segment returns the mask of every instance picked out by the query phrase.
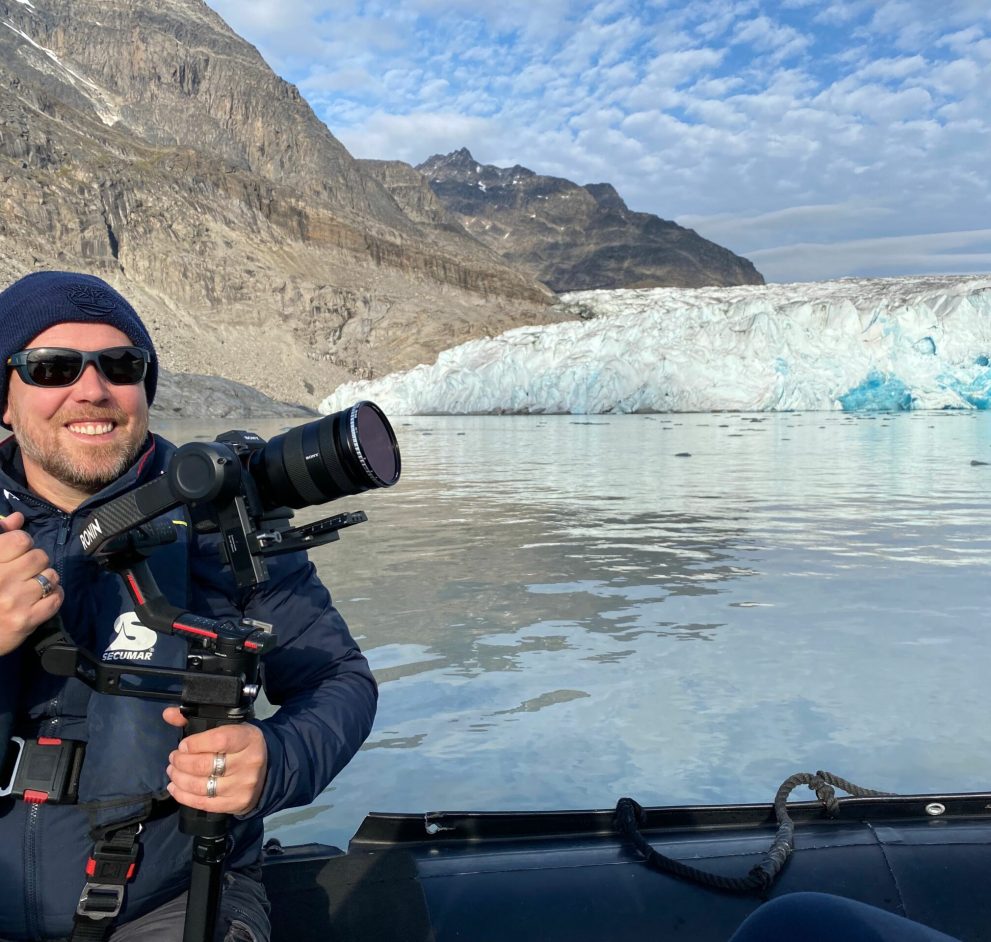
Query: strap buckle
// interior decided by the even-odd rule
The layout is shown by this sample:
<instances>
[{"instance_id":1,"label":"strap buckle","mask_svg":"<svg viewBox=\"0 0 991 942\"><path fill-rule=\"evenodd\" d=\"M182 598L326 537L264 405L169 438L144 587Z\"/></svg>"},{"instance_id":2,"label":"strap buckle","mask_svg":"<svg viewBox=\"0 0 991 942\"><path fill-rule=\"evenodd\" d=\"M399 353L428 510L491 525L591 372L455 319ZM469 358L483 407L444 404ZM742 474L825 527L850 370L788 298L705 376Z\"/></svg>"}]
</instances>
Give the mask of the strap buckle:
<instances>
[{"instance_id":1,"label":"strap buckle","mask_svg":"<svg viewBox=\"0 0 991 942\"><path fill-rule=\"evenodd\" d=\"M5 761L5 770L9 769L9 776L0 788L0 797L13 796L31 802L61 804L73 803L77 800L78 782L85 744L78 741L43 737L32 741L15 736L10 739L11 746L16 748L16 756Z\"/></svg>"},{"instance_id":2,"label":"strap buckle","mask_svg":"<svg viewBox=\"0 0 991 942\"><path fill-rule=\"evenodd\" d=\"M76 914L95 920L111 919L117 916L122 909L124 896L124 886L98 883L86 883L76 909Z\"/></svg>"},{"instance_id":3,"label":"strap buckle","mask_svg":"<svg viewBox=\"0 0 991 942\"><path fill-rule=\"evenodd\" d=\"M139 846L137 842L137 833L127 847L109 840L102 840L97 842L86 866L86 875L98 881L123 885L132 878L137 868L137 860L139 853Z\"/></svg>"}]
</instances>

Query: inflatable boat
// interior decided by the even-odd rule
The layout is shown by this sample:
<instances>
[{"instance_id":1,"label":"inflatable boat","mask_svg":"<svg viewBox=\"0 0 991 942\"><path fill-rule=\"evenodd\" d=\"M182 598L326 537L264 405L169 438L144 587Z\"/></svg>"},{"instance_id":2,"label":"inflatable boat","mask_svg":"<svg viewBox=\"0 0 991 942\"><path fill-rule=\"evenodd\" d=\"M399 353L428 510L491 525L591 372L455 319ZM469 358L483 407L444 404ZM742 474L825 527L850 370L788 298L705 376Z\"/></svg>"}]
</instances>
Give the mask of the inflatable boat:
<instances>
[{"instance_id":1,"label":"inflatable boat","mask_svg":"<svg viewBox=\"0 0 991 942\"><path fill-rule=\"evenodd\" d=\"M991 941L991 793L896 796L854 789L854 796L836 798L827 773L808 773L784 782L773 804L643 808L626 798L611 810L485 813L369 814L344 851L323 845L283 847L273 840L266 847L265 879L273 907L274 942L508 942L644 942L725 942L748 914L769 898L801 890L817 890L863 901L921 922L966 942ZM816 791L817 800L784 803L802 781Z\"/></svg>"}]
</instances>

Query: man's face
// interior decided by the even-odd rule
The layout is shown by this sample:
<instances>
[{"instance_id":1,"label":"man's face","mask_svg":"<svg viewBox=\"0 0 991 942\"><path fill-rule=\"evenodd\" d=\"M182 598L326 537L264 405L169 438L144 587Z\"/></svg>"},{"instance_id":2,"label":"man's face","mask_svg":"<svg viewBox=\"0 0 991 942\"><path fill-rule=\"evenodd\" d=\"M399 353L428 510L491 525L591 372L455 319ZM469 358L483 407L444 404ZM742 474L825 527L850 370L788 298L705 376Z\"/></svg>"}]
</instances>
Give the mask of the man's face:
<instances>
[{"instance_id":1,"label":"man's face","mask_svg":"<svg viewBox=\"0 0 991 942\"><path fill-rule=\"evenodd\" d=\"M15 370L10 370L8 401L2 420L13 430L22 453L28 485L41 496L66 509L71 509L88 496L94 494L123 474L139 454L148 432L148 408L144 383L116 386L105 379L91 362L71 387L43 388L24 383ZM105 324L65 323L50 327L35 337L25 348L58 347L87 351L134 345L122 331Z\"/></svg>"}]
</instances>

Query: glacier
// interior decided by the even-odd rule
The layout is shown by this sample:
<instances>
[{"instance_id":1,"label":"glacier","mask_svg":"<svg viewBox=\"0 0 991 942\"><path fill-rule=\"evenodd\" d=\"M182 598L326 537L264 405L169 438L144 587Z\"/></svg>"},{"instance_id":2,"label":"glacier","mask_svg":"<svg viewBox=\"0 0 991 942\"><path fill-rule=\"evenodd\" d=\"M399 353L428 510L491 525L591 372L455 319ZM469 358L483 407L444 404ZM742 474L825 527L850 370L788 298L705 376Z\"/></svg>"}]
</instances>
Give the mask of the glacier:
<instances>
[{"instance_id":1,"label":"glacier","mask_svg":"<svg viewBox=\"0 0 991 942\"><path fill-rule=\"evenodd\" d=\"M321 403L320 411L328 415L363 399L372 399L389 415L448 414L578 414L721 411L987 409L991 406L991 276L931 276L691 289L664 288L584 291L561 295L561 303L581 318L540 327L522 327L442 351L435 363L374 379L343 384Z\"/></svg>"}]
</instances>

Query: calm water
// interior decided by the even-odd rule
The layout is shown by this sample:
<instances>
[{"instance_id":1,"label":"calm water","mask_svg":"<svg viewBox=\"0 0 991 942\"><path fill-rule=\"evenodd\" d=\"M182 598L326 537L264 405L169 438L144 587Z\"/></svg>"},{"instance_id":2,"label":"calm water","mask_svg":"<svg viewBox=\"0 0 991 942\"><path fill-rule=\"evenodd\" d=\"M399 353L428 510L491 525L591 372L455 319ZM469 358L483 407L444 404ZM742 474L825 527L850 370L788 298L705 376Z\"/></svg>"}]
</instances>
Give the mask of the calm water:
<instances>
[{"instance_id":1,"label":"calm water","mask_svg":"<svg viewBox=\"0 0 991 942\"><path fill-rule=\"evenodd\" d=\"M365 748L314 806L274 816L269 831L287 843L319 839L344 846L366 811L492 810L611 807L622 794L648 804L770 800L778 784L794 771L824 768L867 786L895 791L983 789L991 783L991 728L986 719L990 667L985 612L991 569L991 467L971 462L991 462L991 418L987 414L923 413L860 417L821 414L404 418L395 420L405 463L399 486L335 502L325 512L364 508L371 520L312 555L382 684L378 719ZM159 428L173 438L211 437L222 428L173 424ZM254 422L250 428L270 437L282 423Z\"/></svg>"}]
</instances>

